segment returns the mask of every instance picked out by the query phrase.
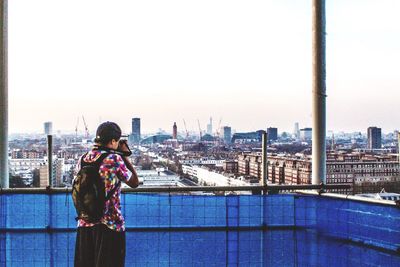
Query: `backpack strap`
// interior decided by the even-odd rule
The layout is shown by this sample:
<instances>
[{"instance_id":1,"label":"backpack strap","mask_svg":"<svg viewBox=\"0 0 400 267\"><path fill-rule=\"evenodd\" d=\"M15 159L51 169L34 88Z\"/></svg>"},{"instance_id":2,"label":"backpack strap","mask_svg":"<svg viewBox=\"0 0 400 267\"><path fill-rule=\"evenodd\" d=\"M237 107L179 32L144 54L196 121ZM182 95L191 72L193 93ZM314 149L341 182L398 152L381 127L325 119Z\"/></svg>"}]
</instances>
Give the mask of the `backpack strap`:
<instances>
[{"instance_id":1,"label":"backpack strap","mask_svg":"<svg viewBox=\"0 0 400 267\"><path fill-rule=\"evenodd\" d=\"M88 164L89 163L84 162L84 158L87 156L88 152L87 152L83 155L82 156L80 162L80 168L81 168Z\"/></svg>"},{"instance_id":2,"label":"backpack strap","mask_svg":"<svg viewBox=\"0 0 400 267\"><path fill-rule=\"evenodd\" d=\"M114 150L105 146L96 145L92 148L94 149L92 150L105 151L112 154L117 154L122 156L122 152L120 152L116 150Z\"/></svg>"},{"instance_id":3,"label":"backpack strap","mask_svg":"<svg viewBox=\"0 0 400 267\"><path fill-rule=\"evenodd\" d=\"M94 162L98 167L99 169L103 161L107 156L111 154L112 153L105 152L107 153L102 153L98 159Z\"/></svg>"},{"instance_id":4,"label":"backpack strap","mask_svg":"<svg viewBox=\"0 0 400 267\"><path fill-rule=\"evenodd\" d=\"M80 164L80 168L81 168L88 165L95 165L99 167L99 169L103 161L110 153L102 153L96 161L92 162L85 162L84 159L88 154L90 152L86 152L81 158Z\"/></svg>"},{"instance_id":5,"label":"backpack strap","mask_svg":"<svg viewBox=\"0 0 400 267\"><path fill-rule=\"evenodd\" d=\"M95 145L94 148L94 150L102 150L106 151L110 153L119 155L123 157L126 156L131 156L132 154L132 153L128 145L127 144L128 151L122 152L123 151L114 150L104 146L99 145Z\"/></svg>"}]
</instances>

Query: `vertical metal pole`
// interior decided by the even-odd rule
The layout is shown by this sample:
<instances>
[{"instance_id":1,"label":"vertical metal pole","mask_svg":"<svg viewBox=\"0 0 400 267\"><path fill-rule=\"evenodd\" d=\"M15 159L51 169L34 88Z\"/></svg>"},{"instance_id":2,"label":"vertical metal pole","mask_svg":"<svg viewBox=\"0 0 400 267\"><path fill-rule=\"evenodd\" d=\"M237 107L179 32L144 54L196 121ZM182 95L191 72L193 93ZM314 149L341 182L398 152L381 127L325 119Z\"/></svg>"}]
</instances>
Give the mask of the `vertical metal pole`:
<instances>
[{"instance_id":1,"label":"vertical metal pole","mask_svg":"<svg viewBox=\"0 0 400 267\"><path fill-rule=\"evenodd\" d=\"M267 184L268 175L267 162L267 148L268 136L266 132L267 131L263 131L262 136L262 186L268 185Z\"/></svg>"},{"instance_id":2,"label":"vertical metal pole","mask_svg":"<svg viewBox=\"0 0 400 267\"><path fill-rule=\"evenodd\" d=\"M48 148L47 152L48 160L48 186L50 187L52 186L53 170L52 172L53 166L53 151L52 146L53 140L52 135L47 135L47 140Z\"/></svg>"},{"instance_id":3,"label":"vertical metal pole","mask_svg":"<svg viewBox=\"0 0 400 267\"><path fill-rule=\"evenodd\" d=\"M313 25L312 29L313 43L313 77L312 81L313 91L313 109L312 148L312 184L326 183L326 72L325 49L325 0L312 0L312 19Z\"/></svg>"},{"instance_id":4,"label":"vertical metal pole","mask_svg":"<svg viewBox=\"0 0 400 267\"><path fill-rule=\"evenodd\" d=\"M9 179L8 156L8 52L7 48L8 44L8 9L7 11L8 1L6 0L0 0L0 67L0 186L3 188L9 188Z\"/></svg>"}]
</instances>

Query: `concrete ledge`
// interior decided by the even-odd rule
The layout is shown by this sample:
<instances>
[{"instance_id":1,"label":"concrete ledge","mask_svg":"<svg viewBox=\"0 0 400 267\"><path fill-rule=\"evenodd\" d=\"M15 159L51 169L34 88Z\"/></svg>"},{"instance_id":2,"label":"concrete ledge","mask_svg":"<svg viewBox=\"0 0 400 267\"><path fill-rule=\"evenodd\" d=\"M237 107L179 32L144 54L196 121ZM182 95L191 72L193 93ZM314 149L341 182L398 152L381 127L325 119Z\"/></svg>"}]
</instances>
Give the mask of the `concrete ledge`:
<instances>
[{"instance_id":1,"label":"concrete ledge","mask_svg":"<svg viewBox=\"0 0 400 267\"><path fill-rule=\"evenodd\" d=\"M346 195L334 193L319 193L312 190L299 190L295 193L306 195L320 196L325 197L339 199L352 200L356 201L369 203L374 204L387 205L392 206L396 206L396 202L395 201L387 200L382 200L357 196L350 195Z\"/></svg>"}]
</instances>

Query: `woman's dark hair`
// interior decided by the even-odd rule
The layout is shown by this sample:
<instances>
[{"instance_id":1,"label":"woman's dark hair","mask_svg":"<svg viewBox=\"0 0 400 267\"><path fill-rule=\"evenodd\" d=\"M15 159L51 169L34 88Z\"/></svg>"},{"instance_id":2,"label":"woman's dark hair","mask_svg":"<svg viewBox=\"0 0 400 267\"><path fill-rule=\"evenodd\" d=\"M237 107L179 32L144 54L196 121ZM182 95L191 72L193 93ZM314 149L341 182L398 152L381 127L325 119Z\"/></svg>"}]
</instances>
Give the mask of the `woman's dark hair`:
<instances>
[{"instance_id":1,"label":"woman's dark hair","mask_svg":"<svg viewBox=\"0 0 400 267\"><path fill-rule=\"evenodd\" d=\"M116 123L107 121L99 125L96 132L95 142L104 145L108 144L110 141L114 139L118 141L120 139L121 135L121 129Z\"/></svg>"}]
</instances>

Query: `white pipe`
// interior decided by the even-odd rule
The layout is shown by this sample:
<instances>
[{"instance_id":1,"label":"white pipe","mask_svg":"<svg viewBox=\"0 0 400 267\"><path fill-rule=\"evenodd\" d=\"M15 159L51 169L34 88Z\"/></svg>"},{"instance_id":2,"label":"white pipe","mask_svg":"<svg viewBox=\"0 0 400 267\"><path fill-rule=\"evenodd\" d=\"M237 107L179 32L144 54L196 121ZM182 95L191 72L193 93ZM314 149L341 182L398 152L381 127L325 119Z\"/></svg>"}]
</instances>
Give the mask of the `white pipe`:
<instances>
[{"instance_id":1,"label":"white pipe","mask_svg":"<svg viewBox=\"0 0 400 267\"><path fill-rule=\"evenodd\" d=\"M312 110L313 114L312 145L312 184L326 183L326 112L326 78L325 45L325 0L313 0L312 5L312 16L313 26L312 30L313 42L313 76L312 80L313 96L313 106Z\"/></svg>"},{"instance_id":2,"label":"white pipe","mask_svg":"<svg viewBox=\"0 0 400 267\"><path fill-rule=\"evenodd\" d=\"M7 8L8 4L7 0L0 0L0 16L1 14L0 23L0 184L2 188L9 188L9 179L8 156L8 66L7 49L8 37L7 39L8 25Z\"/></svg>"}]
</instances>

